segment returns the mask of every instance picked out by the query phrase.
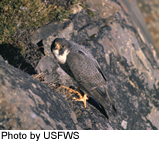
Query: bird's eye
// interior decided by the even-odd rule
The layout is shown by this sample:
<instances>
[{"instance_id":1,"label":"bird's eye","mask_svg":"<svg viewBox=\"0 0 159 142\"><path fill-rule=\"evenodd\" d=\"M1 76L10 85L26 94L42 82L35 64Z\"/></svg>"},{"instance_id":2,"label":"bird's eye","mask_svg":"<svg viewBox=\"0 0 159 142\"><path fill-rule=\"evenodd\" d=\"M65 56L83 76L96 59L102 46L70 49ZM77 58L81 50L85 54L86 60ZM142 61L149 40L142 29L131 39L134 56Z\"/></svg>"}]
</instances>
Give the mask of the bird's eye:
<instances>
[{"instance_id":1,"label":"bird's eye","mask_svg":"<svg viewBox=\"0 0 159 142\"><path fill-rule=\"evenodd\" d=\"M65 46L60 46L63 48L65 48Z\"/></svg>"}]
</instances>

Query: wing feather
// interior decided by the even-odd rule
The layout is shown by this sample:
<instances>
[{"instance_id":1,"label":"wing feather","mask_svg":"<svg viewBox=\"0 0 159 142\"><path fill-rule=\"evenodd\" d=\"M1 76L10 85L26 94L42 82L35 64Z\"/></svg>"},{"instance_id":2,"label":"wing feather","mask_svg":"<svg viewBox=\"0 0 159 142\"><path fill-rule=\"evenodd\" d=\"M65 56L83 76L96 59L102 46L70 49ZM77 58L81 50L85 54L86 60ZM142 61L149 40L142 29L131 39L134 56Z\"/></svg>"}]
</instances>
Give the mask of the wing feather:
<instances>
[{"instance_id":1,"label":"wing feather","mask_svg":"<svg viewBox=\"0 0 159 142\"><path fill-rule=\"evenodd\" d=\"M105 89L106 83L106 78L100 67L98 63L95 59L89 58L91 57L84 55L86 54L81 51L73 51L75 52L70 52L67 57L67 61L66 61L73 75L75 80L78 82L82 89L97 101L107 110L109 110L112 105L114 106L109 96L106 92L106 87Z\"/></svg>"}]
</instances>

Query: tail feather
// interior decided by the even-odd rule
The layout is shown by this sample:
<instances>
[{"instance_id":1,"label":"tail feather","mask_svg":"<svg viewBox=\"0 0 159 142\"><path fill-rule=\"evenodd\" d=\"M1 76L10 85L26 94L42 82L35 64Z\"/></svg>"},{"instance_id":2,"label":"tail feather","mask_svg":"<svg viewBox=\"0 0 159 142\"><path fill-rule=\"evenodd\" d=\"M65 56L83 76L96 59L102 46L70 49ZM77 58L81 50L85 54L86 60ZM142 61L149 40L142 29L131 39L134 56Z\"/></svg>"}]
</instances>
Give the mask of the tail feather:
<instances>
[{"instance_id":1,"label":"tail feather","mask_svg":"<svg viewBox=\"0 0 159 142\"><path fill-rule=\"evenodd\" d=\"M112 99L111 101L110 97L107 92L105 88L105 93L102 92L99 88L95 88L96 91L103 96L104 100L107 100L105 98L107 95L107 97L109 101L108 103L106 102L102 103L102 104L105 108L105 109L109 110L110 108L111 107L107 104L110 103L115 113L117 113L117 111L113 103L112 104ZM106 96L105 95L106 93Z\"/></svg>"},{"instance_id":2,"label":"tail feather","mask_svg":"<svg viewBox=\"0 0 159 142\"><path fill-rule=\"evenodd\" d=\"M91 87L91 89L90 93L93 98L99 103L101 104L99 105L105 109L105 110L109 112L113 109L114 115L115 116L117 112L117 111L113 103L112 104L112 99L111 101L110 97L107 92L107 86L102 86L104 87L100 86L97 86L97 85L93 83L89 83Z\"/></svg>"},{"instance_id":3,"label":"tail feather","mask_svg":"<svg viewBox=\"0 0 159 142\"><path fill-rule=\"evenodd\" d=\"M91 97L89 97L89 99L87 101L96 108L108 119L109 119L109 117L104 107L100 104L98 103L100 102L98 102Z\"/></svg>"}]
</instances>

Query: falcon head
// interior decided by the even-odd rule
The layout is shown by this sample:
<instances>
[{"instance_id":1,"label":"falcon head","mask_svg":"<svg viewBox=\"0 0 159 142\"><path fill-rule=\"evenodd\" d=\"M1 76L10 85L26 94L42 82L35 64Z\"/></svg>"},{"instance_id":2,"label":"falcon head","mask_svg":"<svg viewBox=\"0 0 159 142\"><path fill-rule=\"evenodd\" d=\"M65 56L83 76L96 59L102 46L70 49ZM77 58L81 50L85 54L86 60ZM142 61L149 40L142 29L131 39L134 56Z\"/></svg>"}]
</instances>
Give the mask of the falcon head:
<instances>
[{"instance_id":1,"label":"falcon head","mask_svg":"<svg viewBox=\"0 0 159 142\"><path fill-rule=\"evenodd\" d=\"M53 53L57 60L60 64L64 64L66 61L68 53L69 55L70 49L70 45L69 41L65 40L67 39L61 38L57 38L52 42L51 49L52 54Z\"/></svg>"}]
</instances>

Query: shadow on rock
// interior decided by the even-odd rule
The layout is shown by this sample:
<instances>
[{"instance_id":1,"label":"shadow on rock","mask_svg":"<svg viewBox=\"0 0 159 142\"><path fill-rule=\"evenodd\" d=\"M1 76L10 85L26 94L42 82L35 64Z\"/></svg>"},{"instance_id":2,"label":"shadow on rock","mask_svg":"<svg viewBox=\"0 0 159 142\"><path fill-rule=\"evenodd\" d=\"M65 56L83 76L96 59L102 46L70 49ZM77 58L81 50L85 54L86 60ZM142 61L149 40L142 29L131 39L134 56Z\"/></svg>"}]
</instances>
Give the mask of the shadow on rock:
<instances>
[{"instance_id":1,"label":"shadow on rock","mask_svg":"<svg viewBox=\"0 0 159 142\"><path fill-rule=\"evenodd\" d=\"M34 68L30 64L26 62L24 56L26 55L21 55L26 53L22 53L22 51L23 49L18 48L13 46L14 45L8 44L0 44L0 48L1 48L0 52L0 56L1 54L2 56L7 62L15 67L20 69L30 74L35 74L35 72Z\"/></svg>"}]
</instances>

